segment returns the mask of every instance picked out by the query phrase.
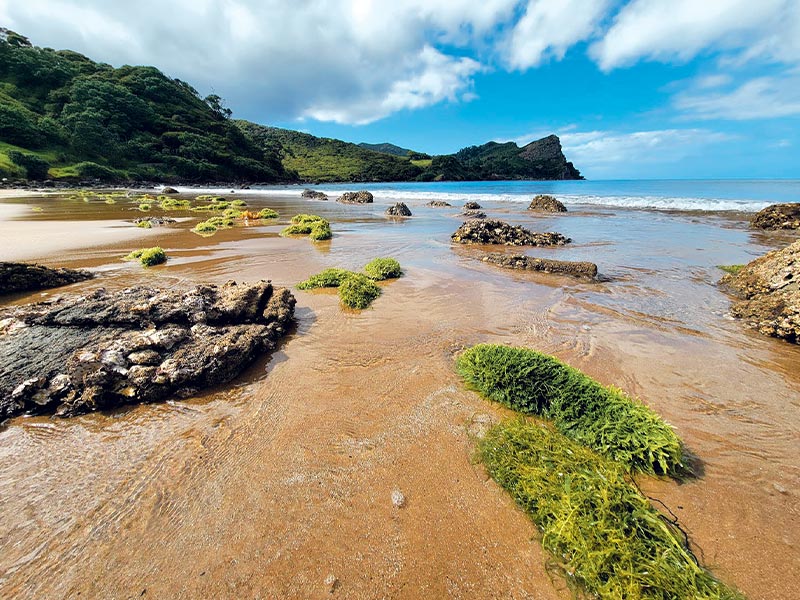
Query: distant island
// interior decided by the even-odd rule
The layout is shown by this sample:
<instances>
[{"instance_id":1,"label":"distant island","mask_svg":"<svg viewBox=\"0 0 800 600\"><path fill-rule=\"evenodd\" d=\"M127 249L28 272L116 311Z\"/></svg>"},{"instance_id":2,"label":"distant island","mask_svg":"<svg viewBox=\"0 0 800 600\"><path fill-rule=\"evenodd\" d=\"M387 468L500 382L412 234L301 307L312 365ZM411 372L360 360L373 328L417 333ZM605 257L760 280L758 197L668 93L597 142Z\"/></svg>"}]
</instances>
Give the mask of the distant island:
<instances>
[{"instance_id":1,"label":"distant island","mask_svg":"<svg viewBox=\"0 0 800 600\"><path fill-rule=\"evenodd\" d=\"M580 173L564 156L558 136L551 135L520 148L516 143L491 143L465 148L453 154L433 156L391 144L357 144L233 119L218 95L203 97L188 83L168 77L154 67L126 66L117 69L72 51L35 47L25 36L0 27L0 177L13 180L120 183L146 181L209 183L219 182L292 183L503 180L514 179L582 179Z\"/></svg>"}]
</instances>

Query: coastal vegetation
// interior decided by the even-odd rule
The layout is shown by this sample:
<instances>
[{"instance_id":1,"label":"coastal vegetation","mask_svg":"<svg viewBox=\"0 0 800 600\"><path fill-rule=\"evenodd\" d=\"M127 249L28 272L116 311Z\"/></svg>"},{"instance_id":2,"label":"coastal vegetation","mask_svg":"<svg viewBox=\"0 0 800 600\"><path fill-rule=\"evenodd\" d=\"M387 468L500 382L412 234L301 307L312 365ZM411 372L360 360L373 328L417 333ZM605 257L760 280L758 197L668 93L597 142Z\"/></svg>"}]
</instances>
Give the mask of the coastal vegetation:
<instances>
[{"instance_id":1,"label":"coastal vegetation","mask_svg":"<svg viewBox=\"0 0 800 600\"><path fill-rule=\"evenodd\" d=\"M381 295L381 289L370 279L364 275L356 273L344 279L339 287L339 296L341 303L350 308L359 310L367 308L375 299Z\"/></svg>"},{"instance_id":2,"label":"coastal vegetation","mask_svg":"<svg viewBox=\"0 0 800 600\"><path fill-rule=\"evenodd\" d=\"M291 220L292 224L282 230L280 234L284 236L295 235L307 235L314 241L324 241L332 238L332 231L330 227L330 223L325 219L316 215L302 214L297 214Z\"/></svg>"},{"instance_id":3,"label":"coastal vegetation","mask_svg":"<svg viewBox=\"0 0 800 600\"><path fill-rule=\"evenodd\" d=\"M167 260L167 256L164 250L160 247L152 247L150 248L140 249L132 252L126 256L126 260L138 260L143 266L148 267L165 263Z\"/></svg>"},{"instance_id":4,"label":"coastal vegetation","mask_svg":"<svg viewBox=\"0 0 800 600\"><path fill-rule=\"evenodd\" d=\"M741 264L735 264L731 265L718 265L717 268L718 268L726 273L731 274L735 274L742 270L745 265Z\"/></svg>"},{"instance_id":5,"label":"coastal vegetation","mask_svg":"<svg viewBox=\"0 0 800 600\"><path fill-rule=\"evenodd\" d=\"M390 258L376 258L365 265L364 270L369 278L376 281L382 281L388 279L399 278L402 274L402 270L400 264L396 259Z\"/></svg>"},{"instance_id":6,"label":"coastal vegetation","mask_svg":"<svg viewBox=\"0 0 800 600\"><path fill-rule=\"evenodd\" d=\"M344 306L355 309L365 309L381 294L381 289L373 282L401 277L402 271L399 262L391 258L375 258L364 266L365 274L338 268L329 268L315 275L297 285L298 289L305 290L324 288L338 288L338 294L341 302Z\"/></svg>"}]
</instances>

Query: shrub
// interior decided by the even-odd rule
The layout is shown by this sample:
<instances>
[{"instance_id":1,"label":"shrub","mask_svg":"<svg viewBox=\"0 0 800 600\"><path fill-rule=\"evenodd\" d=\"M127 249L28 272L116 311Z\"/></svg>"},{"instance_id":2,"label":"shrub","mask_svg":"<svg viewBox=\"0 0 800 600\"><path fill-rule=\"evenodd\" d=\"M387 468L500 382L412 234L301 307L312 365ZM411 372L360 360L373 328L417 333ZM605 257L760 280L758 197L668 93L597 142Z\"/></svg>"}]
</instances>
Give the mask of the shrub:
<instances>
[{"instance_id":1,"label":"shrub","mask_svg":"<svg viewBox=\"0 0 800 600\"><path fill-rule=\"evenodd\" d=\"M166 262L167 256L164 250L160 247L151 247L153 248L142 249L131 252L126 258L128 260L136 260L138 259L143 266L148 267L158 265Z\"/></svg>"},{"instance_id":2,"label":"shrub","mask_svg":"<svg viewBox=\"0 0 800 600\"><path fill-rule=\"evenodd\" d=\"M369 278L376 281L380 281L393 278L399 278L402 274L402 270L398 261L392 258L376 258L365 265L364 270Z\"/></svg>"},{"instance_id":3,"label":"shrub","mask_svg":"<svg viewBox=\"0 0 800 600\"><path fill-rule=\"evenodd\" d=\"M347 278L358 274L344 269L334 268L329 268L313 276L297 285L298 289L305 290L324 288L339 287L346 278Z\"/></svg>"},{"instance_id":4,"label":"shrub","mask_svg":"<svg viewBox=\"0 0 800 600\"><path fill-rule=\"evenodd\" d=\"M700 566L686 545L679 530L652 507L636 486L627 481L625 468L541 425L520 419L503 423L491 429L479 444L479 454L492 478L510 493L541 531L543 545L550 553L554 562L571 583L583 588L587 597L617 600L637 598L659 600L670 598L731 600L743 598L713 578L711 574Z\"/></svg>"},{"instance_id":5,"label":"shrub","mask_svg":"<svg viewBox=\"0 0 800 600\"><path fill-rule=\"evenodd\" d=\"M367 277L361 274L353 274L342 281L340 285L338 294L341 302L347 307L355 309L366 309L381 293L381 289L371 280Z\"/></svg>"},{"instance_id":6,"label":"shrub","mask_svg":"<svg viewBox=\"0 0 800 600\"><path fill-rule=\"evenodd\" d=\"M112 181L122 178L122 173L111 168L103 166L93 162L82 162L74 166L74 169L78 176L84 178L94 178L106 181Z\"/></svg>"},{"instance_id":7,"label":"shrub","mask_svg":"<svg viewBox=\"0 0 800 600\"><path fill-rule=\"evenodd\" d=\"M466 350L457 360L457 370L469 385L488 398L526 414L539 415L552 420L556 428L569 438L585 445L623 464L630 469L649 473L676 475L683 469L681 442L670 426L648 407L616 388L604 386L551 356L528 349L486 344L482 344Z\"/></svg>"},{"instance_id":8,"label":"shrub","mask_svg":"<svg viewBox=\"0 0 800 600\"><path fill-rule=\"evenodd\" d=\"M8 156L11 161L17 165L24 168L28 179L39 180L43 180L48 178L48 172L50 165L48 161L32 154L25 154L18 151L9 151Z\"/></svg>"}]
</instances>

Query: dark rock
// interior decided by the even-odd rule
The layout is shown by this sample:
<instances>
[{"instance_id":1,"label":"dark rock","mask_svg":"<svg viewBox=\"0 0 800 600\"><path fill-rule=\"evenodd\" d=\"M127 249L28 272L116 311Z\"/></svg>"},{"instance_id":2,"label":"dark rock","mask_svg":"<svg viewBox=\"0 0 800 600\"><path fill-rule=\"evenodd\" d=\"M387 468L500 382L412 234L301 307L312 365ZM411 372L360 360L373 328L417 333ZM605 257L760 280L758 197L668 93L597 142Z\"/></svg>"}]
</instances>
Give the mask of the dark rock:
<instances>
[{"instance_id":1,"label":"dark rock","mask_svg":"<svg viewBox=\"0 0 800 600\"><path fill-rule=\"evenodd\" d=\"M87 271L76 270L63 268L53 269L41 265L9 262L0 262L0 295L21 292L33 291L58 287L92 278L93 274Z\"/></svg>"},{"instance_id":2,"label":"dark rock","mask_svg":"<svg viewBox=\"0 0 800 600\"><path fill-rule=\"evenodd\" d=\"M745 320L749 326L763 334L784 339L790 342L800 344L800 240L783 249L770 252L746 265L736 273L724 276L720 283L737 296L738 300L731 306L731 314L735 317Z\"/></svg>"},{"instance_id":3,"label":"dark rock","mask_svg":"<svg viewBox=\"0 0 800 600\"><path fill-rule=\"evenodd\" d=\"M87 296L60 297L48 302L0 310L0 419L26 414L50 414L67 416L134 403L152 402L189 395L194 391L231 380L260 355L275 348L277 342L286 332L293 318L295 299L287 289L274 289L270 282L264 281L252 284L201 285L187 291L141 287L130 288L115 292L97 291Z\"/></svg>"},{"instance_id":4,"label":"dark rock","mask_svg":"<svg viewBox=\"0 0 800 600\"><path fill-rule=\"evenodd\" d=\"M177 194L180 192L176 189L171 187L164 187L161 191L162 194Z\"/></svg>"},{"instance_id":5,"label":"dark rock","mask_svg":"<svg viewBox=\"0 0 800 600\"><path fill-rule=\"evenodd\" d=\"M472 219L483 219L487 217L486 213L479 210L464 210L462 213L463 216Z\"/></svg>"},{"instance_id":6,"label":"dark rock","mask_svg":"<svg viewBox=\"0 0 800 600\"><path fill-rule=\"evenodd\" d=\"M463 209L466 210L477 210L482 208L480 204L474 201L469 201L464 204Z\"/></svg>"},{"instance_id":7,"label":"dark rock","mask_svg":"<svg viewBox=\"0 0 800 600\"><path fill-rule=\"evenodd\" d=\"M480 260L505 268L568 275L589 279L593 279L597 276L598 268L593 262L565 261L537 258L516 254L512 255L503 253L491 253L485 256Z\"/></svg>"},{"instance_id":8,"label":"dark rock","mask_svg":"<svg viewBox=\"0 0 800 600\"><path fill-rule=\"evenodd\" d=\"M431 207L439 208L444 207L449 207L453 206L450 203L443 201L432 200L426 204L426 206Z\"/></svg>"},{"instance_id":9,"label":"dark rock","mask_svg":"<svg viewBox=\"0 0 800 600\"><path fill-rule=\"evenodd\" d=\"M540 212L567 212L567 210L563 203L559 201L554 197L550 195L536 195L533 199L528 208L528 210Z\"/></svg>"},{"instance_id":10,"label":"dark rock","mask_svg":"<svg viewBox=\"0 0 800 600\"><path fill-rule=\"evenodd\" d=\"M173 224L177 222L174 218L158 216L151 216L147 217L143 217L134 219L133 223L137 224L144 222L149 222L151 226L164 226L169 224Z\"/></svg>"},{"instance_id":11,"label":"dark rock","mask_svg":"<svg viewBox=\"0 0 800 600\"><path fill-rule=\"evenodd\" d=\"M457 231L451 235L451 239L455 242L463 244L499 244L513 246L554 246L563 245L572 241L559 233L536 233L519 226L513 226L505 222L497 220L471 220L462 224Z\"/></svg>"},{"instance_id":12,"label":"dark rock","mask_svg":"<svg viewBox=\"0 0 800 600\"><path fill-rule=\"evenodd\" d=\"M386 214L390 216L403 217L409 217L413 215L410 210L405 203L397 203L387 209Z\"/></svg>"},{"instance_id":13,"label":"dark rock","mask_svg":"<svg viewBox=\"0 0 800 600\"><path fill-rule=\"evenodd\" d=\"M337 202L348 204L356 204L373 203L373 195L367 191L363 190L356 192L346 192L337 199Z\"/></svg>"},{"instance_id":14,"label":"dark rock","mask_svg":"<svg viewBox=\"0 0 800 600\"><path fill-rule=\"evenodd\" d=\"M328 196L324 193L319 191L309 189L305 189L301 194L301 197L309 199L317 200L321 200L325 201L328 200Z\"/></svg>"},{"instance_id":15,"label":"dark rock","mask_svg":"<svg viewBox=\"0 0 800 600\"><path fill-rule=\"evenodd\" d=\"M784 203L769 206L758 212L751 221L751 227L766 230L795 230L800 229L800 203Z\"/></svg>"}]
</instances>

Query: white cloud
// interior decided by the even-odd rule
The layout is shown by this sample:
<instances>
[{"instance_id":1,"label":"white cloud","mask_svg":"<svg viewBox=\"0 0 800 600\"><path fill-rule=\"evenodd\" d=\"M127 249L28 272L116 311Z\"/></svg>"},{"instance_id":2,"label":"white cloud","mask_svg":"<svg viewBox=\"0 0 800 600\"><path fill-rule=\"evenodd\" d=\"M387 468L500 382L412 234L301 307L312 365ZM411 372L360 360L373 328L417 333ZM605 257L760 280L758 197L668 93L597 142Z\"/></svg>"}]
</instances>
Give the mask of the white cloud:
<instances>
[{"instance_id":1,"label":"white cloud","mask_svg":"<svg viewBox=\"0 0 800 600\"><path fill-rule=\"evenodd\" d=\"M621 9L603 38L592 46L591 53L602 69L607 70L632 64L641 59L686 61L708 49L734 52L739 60L745 61L756 58L786 62L800 61L800 3L794 0L633 0Z\"/></svg>"},{"instance_id":2,"label":"white cloud","mask_svg":"<svg viewBox=\"0 0 800 600\"><path fill-rule=\"evenodd\" d=\"M691 90L677 95L674 102L676 107L683 112L686 118L740 120L773 118L800 115L800 72L787 72L777 77L758 77L732 88L722 90L718 89L710 92L701 85Z\"/></svg>"},{"instance_id":3,"label":"white cloud","mask_svg":"<svg viewBox=\"0 0 800 600\"><path fill-rule=\"evenodd\" d=\"M524 14L514 27L507 43L507 61L512 68L523 70L538 65L548 58L562 59L568 49L576 43L590 37L609 7L609 0L561 0L557 2L550 0L530 0Z\"/></svg>"}]
</instances>

